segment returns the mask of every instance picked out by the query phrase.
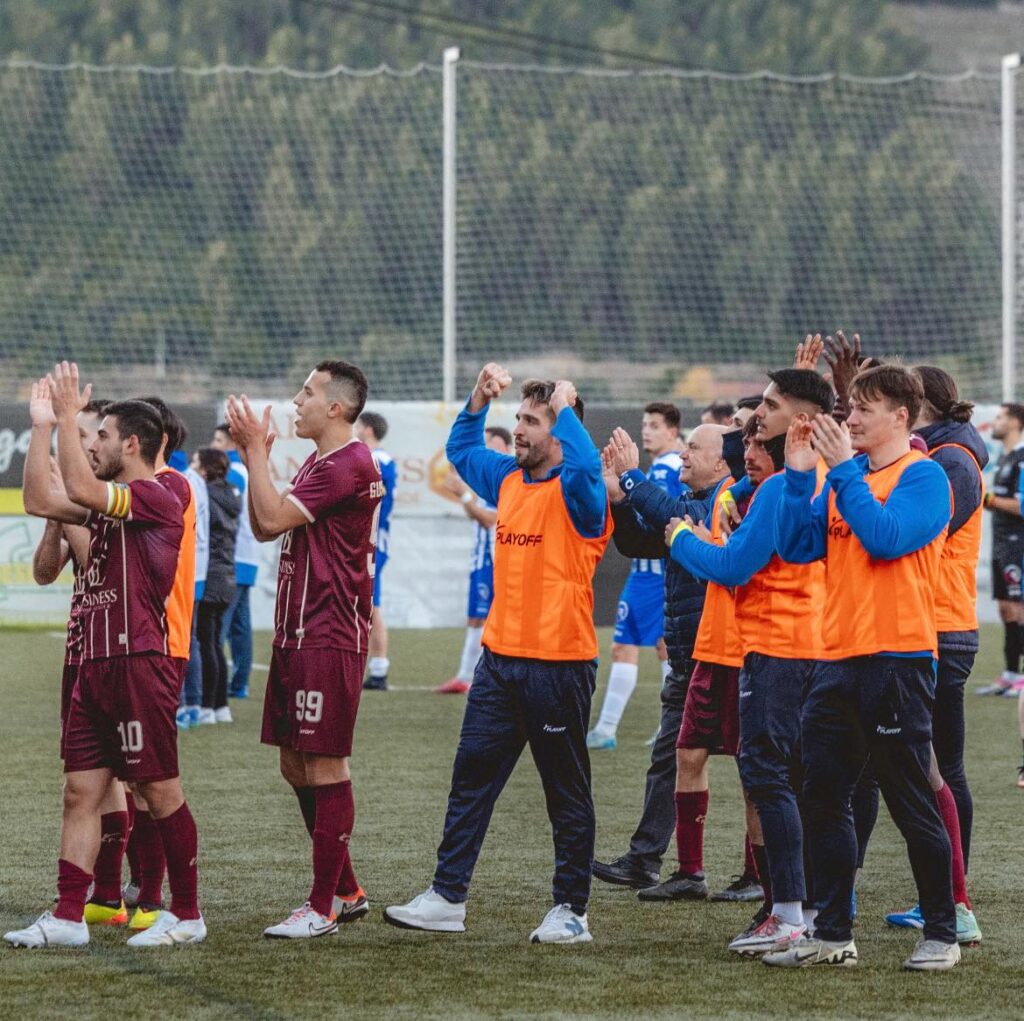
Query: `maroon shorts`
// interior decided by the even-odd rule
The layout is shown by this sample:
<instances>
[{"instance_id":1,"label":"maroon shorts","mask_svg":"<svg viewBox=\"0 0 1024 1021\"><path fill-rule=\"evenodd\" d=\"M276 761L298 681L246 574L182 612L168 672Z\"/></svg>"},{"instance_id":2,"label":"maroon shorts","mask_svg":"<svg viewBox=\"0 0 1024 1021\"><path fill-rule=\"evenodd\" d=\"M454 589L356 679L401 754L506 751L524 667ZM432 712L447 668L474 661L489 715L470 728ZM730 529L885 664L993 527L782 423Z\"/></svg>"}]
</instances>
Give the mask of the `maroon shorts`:
<instances>
[{"instance_id":1,"label":"maroon shorts","mask_svg":"<svg viewBox=\"0 0 1024 1021\"><path fill-rule=\"evenodd\" d=\"M65 754L64 747L68 721L74 688L78 678L79 666L75 664L64 663L61 682L60 721L60 756L63 760Z\"/></svg>"},{"instance_id":2,"label":"maroon shorts","mask_svg":"<svg viewBox=\"0 0 1024 1021\"><path fill-rule=\"evenodd\" d=\"M679 734L676 744L677 749L706 749L711 753L736 755L739 747L739 668L697 662L687 691Z\"/></svg>"},{"instance_id":3,"label":"maroon shorts","mask_svg":"<svg viewBox=\"0 0 1024 1021\"><path fill-rule=\"evenodd\" d=\"M64 749L64 772L109 768L121 780L141 783L178 777L176 713L180 686L178 663L172 658L155 653L84 661L78 668L78 677L65 730Z\"/></svg>"},{"instance_id":4,"label":"maroon shorts","mask_svg":"<svg viewBox=\"0 0 1024 1021\"><path fill-rule=\"evenodd\" d=\"M261 737L263 743L317 755L347 757L351 755L354 729L366 664L367 654L329 648L295 649L274 647L266 689Z\"/></svg>"}]
</instances>

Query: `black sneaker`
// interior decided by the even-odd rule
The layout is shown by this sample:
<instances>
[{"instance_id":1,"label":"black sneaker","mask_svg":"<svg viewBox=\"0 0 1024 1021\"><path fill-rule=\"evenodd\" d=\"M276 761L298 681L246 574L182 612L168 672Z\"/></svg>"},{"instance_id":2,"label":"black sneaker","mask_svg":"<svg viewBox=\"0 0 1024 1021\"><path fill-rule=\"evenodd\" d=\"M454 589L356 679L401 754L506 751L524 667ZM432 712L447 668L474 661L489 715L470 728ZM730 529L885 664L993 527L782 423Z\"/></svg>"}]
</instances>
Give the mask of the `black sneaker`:
<instances>
[{"instance_id":1,"label":"black sneaker","mask_svg":"<svg viewBox=\"0 0 1024 1021\"><path fill-rule=\"evenodd\" d=\"M378 677L370 676L365 679L363 686L364 691L388 691L387 680L387 675Z\"/></svg>"},{"instance_id":2,"label":"black sneaker","mask_svg":"<svg viewBox=\"0 0 1024 1021\"><path fill-rule=\"evenodd\" d=\"M659 884L639 890L637 894L639 900L646 901L706 900L708 896L708 887L703 873L688 874L681 872L674 872L667 880Z\"/></svg>"},{"instance_id":3,"label":"black sneaker","mask_svg":"<svg viewBox=\"0 0 1024 1021\"><path fill-rule=\"evenodd\" d=\"M748 873L742 875L733 877L733 881L725 888L710 895L710 900L721 902L750 902L764 899L764 890L756 878Z\"/></svg>"},{"instance_id":4,"label":"black sneaker","mask_svg":"<svg viewBox=\"0 0 1024 1021\"><path fill-rule=\"evenodd\" d=\"M607 883L639 889L646 888L659 883L660 875L657 870L650 870L643 868L628 856L624 855L606 863L595 860L592 865L592 874L597 878Z\"/></svg>"}]
</instances>

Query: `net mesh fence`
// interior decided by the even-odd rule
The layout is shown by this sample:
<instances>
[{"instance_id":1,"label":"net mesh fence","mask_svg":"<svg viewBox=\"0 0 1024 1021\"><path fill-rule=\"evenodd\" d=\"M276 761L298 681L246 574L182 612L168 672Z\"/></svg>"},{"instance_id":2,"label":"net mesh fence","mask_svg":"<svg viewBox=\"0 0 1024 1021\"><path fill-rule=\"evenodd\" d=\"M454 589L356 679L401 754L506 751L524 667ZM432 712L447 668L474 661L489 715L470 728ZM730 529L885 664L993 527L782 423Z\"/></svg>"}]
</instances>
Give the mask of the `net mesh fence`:
<instances>
[{"instance_id":1,"label":"net mesh fence","mask_svg":"<svg viewBox=\"0 0 1024 1021\"><path fill-rule=\"evenodd\" d=\"M459 390L468 388L483 360L501 359L520 375L572 375L588 398L615 403L669 396L696 401L739 395L760 387L763 370L789 362L796 341L807 331L859 330L869 351L943 365L975 401L1000 397L1000 87L998 76L916 77L895 81L567 71L461 63L458 68L457 275ZM12 398L56 358L76 357L106 394L145 387L182 401L296 385L314 360L344 356L364 366L378 399L439 398L442 391L442 80L440 70L309 75L278 71L55 68L8 62L0 67L0 386Z\"/></svg>"}]
</instances>

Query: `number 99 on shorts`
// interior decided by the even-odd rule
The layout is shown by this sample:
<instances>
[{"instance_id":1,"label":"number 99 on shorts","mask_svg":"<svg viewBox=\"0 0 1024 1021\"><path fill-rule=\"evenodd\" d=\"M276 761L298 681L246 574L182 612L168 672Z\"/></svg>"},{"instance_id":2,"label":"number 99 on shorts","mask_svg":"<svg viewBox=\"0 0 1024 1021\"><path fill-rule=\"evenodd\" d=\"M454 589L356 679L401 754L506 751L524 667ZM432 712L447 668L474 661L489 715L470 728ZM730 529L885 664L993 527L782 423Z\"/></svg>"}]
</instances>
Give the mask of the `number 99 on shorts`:
<instances>
[{"instance_id":1,"label":"number 99 on shorts","mask_svg":"<svg viewBox=\"0 0 1024 1021\"><path fill-rule=\"evenodd\" d=\"M323 708L323 692L314 690L307 691L299 689L295 693L295 715L297 720L314 723L319 722L322 716Z\"/></svg>"}]
</instances>

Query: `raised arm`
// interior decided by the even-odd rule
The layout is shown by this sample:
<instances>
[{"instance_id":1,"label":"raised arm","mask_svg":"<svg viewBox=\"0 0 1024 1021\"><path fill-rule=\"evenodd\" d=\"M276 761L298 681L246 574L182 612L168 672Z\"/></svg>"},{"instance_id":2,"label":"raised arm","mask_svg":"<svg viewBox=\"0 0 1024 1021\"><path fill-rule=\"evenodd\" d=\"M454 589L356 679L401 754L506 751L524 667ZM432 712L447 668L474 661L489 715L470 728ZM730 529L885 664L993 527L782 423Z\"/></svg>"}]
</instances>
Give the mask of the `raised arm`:
<instances>
[{"instance_id":1,"label":"raised arm","mask_svg":"<svg viewBox=\"0 0 1024 1021\"><path fill-rule=\"evenodd\" d=\"M33 578L37 585L48 585L56 581L68 560L70 555L70 549L63 537L62 524L57 521L47 520L43 534L33 554L32 564Z\"/></svg>"},{"instance_id":2,"label":"raised arm","mask_svg":"<svg viewBox=\"0 0 1024 1021\"><path fill-rule=\"evenodd\" d=\"M785 561L795 563L810 563L825 556L828 497L829 491L827 485L819 496L814 496L817 480L817 466L818 456L811 444L811 423L797 419L791 424L787 433L786 452L786 465L782 495L776 510L774 525L774 541L777 553Z\"/></svg>"},{"instance_id":3,"label":"raised arm","mask_svg":"<svg viewBox=\"0 0 1024 1021\"><path fill-rule=\"evenodd\" d=\"M255 538L261 542L267 542L292 529L307 524L308 520L296 503L280 493L272 481L269 469L269 453L275 438L270 429L270 405L265 408L262 418L257 417L245 395L239 399L231 395L228 401L226 418L230 433L248 468L248 500L251 527Z\"/></svg>"},{"instance_id":4,"label":"raised arm","mask_svg":"<svg viewBox=\"0 0 1024 1021\"><path fill-rule=\"evenodd\" d=\"M604 532L609 501L602 475L601 455L573 409L577 395L572 382L560 380L556 384L551 400L551 409L557 416L551 433L561 444L563 460L560 482L565 502L574 525L581 534L591 538L599 536Z\"/></svg>"},{"instance_id":5,"label":"raised arm","mask_svg":"<svg viewBox=\"0 0 1024 1021\"><path fill-rule=\"evenodd\" d=\"M486 448L484 427L487 410L491 401L501 395L511 383L511 376L498 363L487 363L481 371L477 383L467 403L454 422L446 446L446 458L471 489L491 504L496 505L501 483L516 467L515 457Z\"/></svg>"}]
</instances>

